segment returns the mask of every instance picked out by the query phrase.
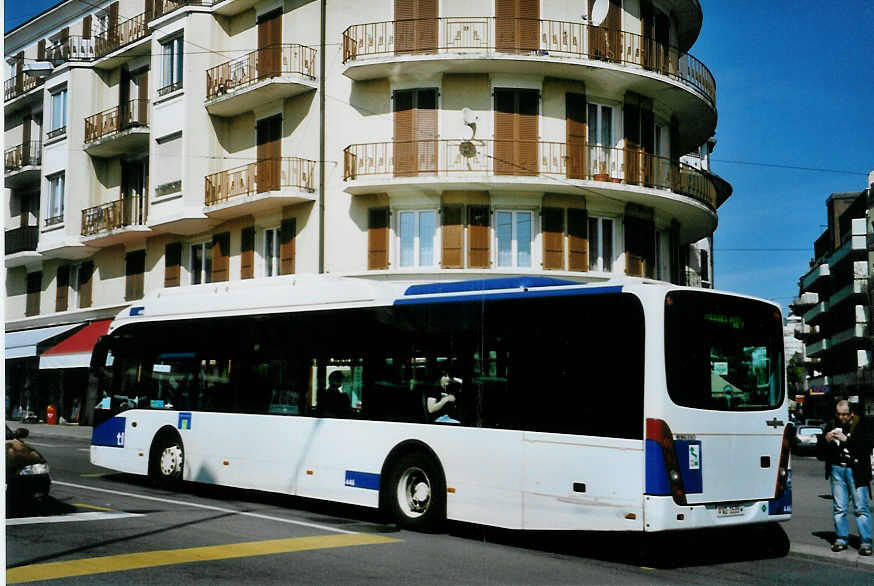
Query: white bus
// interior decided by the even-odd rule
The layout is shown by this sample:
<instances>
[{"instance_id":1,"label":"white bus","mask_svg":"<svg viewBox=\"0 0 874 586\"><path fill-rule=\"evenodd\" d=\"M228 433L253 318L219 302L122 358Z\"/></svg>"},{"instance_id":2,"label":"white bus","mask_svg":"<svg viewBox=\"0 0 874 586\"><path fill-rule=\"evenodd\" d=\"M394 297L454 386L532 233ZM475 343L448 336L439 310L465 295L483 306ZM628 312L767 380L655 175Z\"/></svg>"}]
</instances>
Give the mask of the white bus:
<instances>
[{"instance_id":1,"label":"white bus","mask_svg":"<svg viewBox=\"0 0 874 586\"><path fill-rule=\"evenodd\" d=\"M275 492L384 509L401 527L423 529L449 519L514 529L659 531L783 521L792 516L781 313L776 305L751 298L636 279L589 284L543 277L520 277L410 285L353 278L302 275L162 290L122 312L94 350L92 382L113 407L92 430L91 463L121 472L151 476L164 485L187 481Z\"/></svg>"}]
</instances>

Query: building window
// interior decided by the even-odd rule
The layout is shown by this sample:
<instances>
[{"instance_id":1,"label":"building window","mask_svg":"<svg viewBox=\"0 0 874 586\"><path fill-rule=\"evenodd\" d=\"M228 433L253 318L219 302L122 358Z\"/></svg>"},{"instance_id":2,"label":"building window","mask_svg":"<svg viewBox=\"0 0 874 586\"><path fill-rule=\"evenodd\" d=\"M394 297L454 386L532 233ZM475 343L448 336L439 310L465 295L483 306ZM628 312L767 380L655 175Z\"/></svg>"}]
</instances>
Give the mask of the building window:
<instances>
[{"instance_id":1,"label":"building window","mask_svg":"<svg viewBox=\"0 0 874 586\"><path fill-rule=\"evenodd\" d=\"M145 250L139 250L125 254L125 261L126 289L125 300L134 300L141 299L144 294Z\"/></svg>"},{"instance_id":2,"label":"building window","mask_svg":"<svg viewBox=\"0 0 874 586\"><path fill-rule=\"evenodd\" d=\"M178 37L161 43L163 59L162 64L162 84L158 91L158 95L161 96L181 88L183 77L183 37Z\"/></svg>"},{"instance_id":3,"label":"building window","mask_svg":"<svg viewBox=\"0 0 874 586\"><path fill-rule=\"evenodd\" d=\"M67 88L65 86L60 89L51 93L51 117L48 135L49 139L66 134L67 114Z\"/></svg>"},{"instance_id":4,"label":"building window","mask_svg":"<svg viewBox=\"0 0 874 586\"><path fill-rule=\"evenodd\" d=\"M205 283L211 282L212 272L212 252L213 240L194 244L190 248L190 268L191 284L195 285Z\"/></svg>"},{"instance_id":5,"label":"building window","mask_svg":"<svg viewBox=\"0 0 874 586\"><path fill-rule=\"evenodd\" d=\"M700 268L701 280L705 287L709 286L710 282L709 259L709 254L707 250L699 250L700 260Z\"/></svg>"},{"instance_id":6,"label":"building window","mask_svg":"<svg viewBox=\"0 0 874 586\"><path fill-rule=\"evenodd\" d=\"M47 178L48 182L48 188L45 224L47 226L63 223L64 219L64 204L65 174L62 172Z\"/></svg>"},{"instance_id":7,"label":"building window","mask_svg":"<svg viewBox=\"0 0 874 586\"><path fill-rule=\"evenodd\" d=\"M272 276L276 276L280 274L280 264L281 258L280 253L281 245L279 228L272 228L264 231L264 258L265 268L264 275L268 277Z\"/></svg>"},{"instance_id":8,"label":"building window","mask_svg":"<svg viewBox=\"0 0 874 586\"><path fill-rule=\"evenodd\" d=\"M588 107L588 143L590 148L589 169L590 176L598 176L595 180L603 180L610 176L617 177L617 162L620 158L614 153L613 112L613 107L589 102Z\"/></svg>"},{"instance_id":9,"label":"building window","mask_svg":"<svg viewBox=\"0 0 874 586\"><path fill-rule=\"evenodd\" d=\"M589 240L589 270L593 271L612 272L612 262L614 251L614 220L607 218L593 217L589 217L589 228L588 232Z\"/></svg>"},{"instance_id":10,"label":"building window","mask_svg":"<svg viewBox=\"0 0 874 586\"><path fill-rule=\"evenodd\" d=\"M532 213L528 211L496 211L497 263L499 267L531 267Z\"/></svg>"},{"instance_id":11,"label":"building window","mask_svg":"<svg viewBox=\"0 0 874 586\"><path fill-rule=\"evenodd\" d=\"M423 210L421 211L404 211L399 213L398 230L400 245L400 267L430 267L435 265L435 252L436 224L437 210Z\"/></svg>"}]
</instances>

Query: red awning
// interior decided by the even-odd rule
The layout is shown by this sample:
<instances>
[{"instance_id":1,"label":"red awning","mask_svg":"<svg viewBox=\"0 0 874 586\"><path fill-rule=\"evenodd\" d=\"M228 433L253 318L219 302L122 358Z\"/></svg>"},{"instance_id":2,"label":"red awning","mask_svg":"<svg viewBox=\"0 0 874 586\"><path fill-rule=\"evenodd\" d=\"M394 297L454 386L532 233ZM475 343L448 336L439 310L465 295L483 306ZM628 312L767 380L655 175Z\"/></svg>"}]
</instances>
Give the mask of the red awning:
<instances>
[{"instance_id":1,"label":"red awning","mask_svg":"<svg viewBox=\"0 0 874 586\"><path fill-rule=\"evenodd\" d=\"M43 353L40 358L40 369L79 368L87 368L90 364L92 350L99 338L107 333L111 320L99 320L91 323Z\"/></svg>"}]
</instances>

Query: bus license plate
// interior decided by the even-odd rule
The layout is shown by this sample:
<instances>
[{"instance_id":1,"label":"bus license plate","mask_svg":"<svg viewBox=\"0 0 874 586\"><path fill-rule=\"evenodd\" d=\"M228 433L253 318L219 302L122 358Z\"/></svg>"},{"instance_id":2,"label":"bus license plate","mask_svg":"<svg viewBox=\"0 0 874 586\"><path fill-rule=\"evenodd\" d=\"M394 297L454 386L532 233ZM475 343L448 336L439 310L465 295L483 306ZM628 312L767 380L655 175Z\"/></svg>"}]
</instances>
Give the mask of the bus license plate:
<instances>
[{"instance_id":1,"label":"bus license plate","mask_svg":"<svg viewBox=\"0 0 874 586\"><path fill-rule=\"evenodd\" d=\"M731 504L717 505L717 517L727 517L738 516L743 515L744 511L742 510L744 509L743 504L737 503L735 504Z\"/></svg>"}]
</instances>

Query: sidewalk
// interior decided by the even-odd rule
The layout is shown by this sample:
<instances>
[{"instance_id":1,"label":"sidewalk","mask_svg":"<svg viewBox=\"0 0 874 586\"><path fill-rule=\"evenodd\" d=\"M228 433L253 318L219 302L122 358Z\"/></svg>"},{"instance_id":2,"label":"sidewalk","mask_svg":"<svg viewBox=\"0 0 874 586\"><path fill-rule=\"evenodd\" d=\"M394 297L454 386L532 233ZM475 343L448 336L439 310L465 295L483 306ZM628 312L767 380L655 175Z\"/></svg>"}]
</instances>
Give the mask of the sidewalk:
<instances>
[{"instance_id":1,"label":"sidewalk","mask_svg":"<svg viewBox=\"0 0 874 586\"><path fill-rule=\"evenodd\" d=\"M823 463L811 457L801 457L792 455L793 517L789 522L780 524L790 540L790 555L827 561L848 567L874 571L874 557L858 556L858 536L854 520L850 521L851 533L850 549L836 554L830 550L834 537L832 514L832 504L829 485L825 479ZM49 437L66 437L90 440L92 427L75 425L20 424L14 421L9 423L11 428L26 427L34 438Z\"/></svg>"}]
</instances>

